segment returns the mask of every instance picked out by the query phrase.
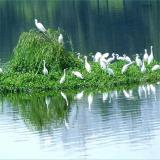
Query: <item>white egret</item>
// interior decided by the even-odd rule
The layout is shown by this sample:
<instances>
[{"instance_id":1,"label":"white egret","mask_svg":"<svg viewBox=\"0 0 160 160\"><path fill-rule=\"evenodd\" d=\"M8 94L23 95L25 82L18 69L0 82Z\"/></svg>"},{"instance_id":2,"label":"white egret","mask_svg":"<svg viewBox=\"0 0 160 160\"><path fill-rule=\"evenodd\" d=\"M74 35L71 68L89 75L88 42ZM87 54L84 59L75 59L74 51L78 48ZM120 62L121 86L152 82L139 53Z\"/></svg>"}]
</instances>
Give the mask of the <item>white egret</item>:
<instances>
[{"instance_id":1,"label":"white egret","mask_svg":"<svg viewBox=\"0 0 160 160\"><path fill-rule=\"evenodd\" d=\"M110 76L114 76L114 72L113 69L112 69L107 66L106 70L109 75Z\"/></svg>"},{"instance_id":2,"label":"white egret","mask_svg":"<svg viewBox=\"0 0 160 160\"><path fill-rule=\"evenodd\" d=\"M77 53L77 58L80 59L80 53Z\"/></svg>"},{"instance_id":3,"label":"white egret","mask_svg":"<svg viewBox=\"0 0 160 160\"><path fill-rule=\"evenodd\" d=\"M142 61L139 57L139 54L136 54L136 58L135 61L138 67L141 67L142 65Z\"/></svg>"},{"instance_id":4,"label":"white egret","mask_svg":"<svg viewBox=\"0 0 160 160\"><path fill-rule=\"evenodd\" d=\"M93 96L91 92L88 96L88 107L89 111L91 111L91 107L93 100Z\"/></svg>"},{"instance_id":5,"label":"white egret","mask_svg":"<svg viewBox=\"0 0 160 160\"><path fill-rule=\"evenodd\" d=\"M3 72L3 69L1 67L0 69L0 74L4 73Z\"/></svg>"},{"instance_id":6,"label":"white egret","mask_svg":"<svg viewBox=\"0 0 160 160\"><path fill-rule=\"evenodd\" d=\"M107 64L108 64L115 60L115 53L112 53L112 57L107 59Z\"/></svg>"},{"instance_id":7,"label":"white egret","mask_svg":"<svg viewBox=\"0 0 160 160\"><path fill-rule=\"evenodd\" d=\"M119 60L125 61L125 57L123 57L121 56L120 58L119 54L116 54L116 59Z\"/></svg>"},{"instance_id":8,"label":"white egret","mask_svg":"<svg viewBox=\"0 0 160 160\"><path fill-rule=\"evenodd\" d=\"M144 52L143 60L144 62L148 62L148 56L147 49L145 49L145 54Z\"/></svg>"},{"instance_id":9,"label":"white egret","mask_svg":"<svg viewBox=\"0 0 160 160\"><path fill-rule=\"evenodd\" d=\"M107 92L102 94L102 99L104 103L108 98L108 93Z\"/></svg>"},{"instance_id":10,"label":"white egret","mask_svg":"<svg viewBox=\"0 0 160 160\"><path fill-rule=\"evenodd\" d=\"M151 48L151 52L149 56L148 57L148 64L151 64L152 63L154 58L153 53L153 46L149 47Z\"/></svg>"},{"instance_id":11,"label":"white egret","mask_svg":"<svg viewBox=\"0 0 160 160\"><path fill-rule=\"evenodd\" d=\"M141 68L141 72L144 73L146 72L146 69L145 64L143 59L142 67Z\"/></svg>"},{"instance_id":12,"label":"white egret","mask_svg":"<svg viewBox=\"0 0 160 160\"><path fill-rule=\"evenodd\" d=\"M154 71L159 70L160 69L160 65L154 65L151 70Z\"/></svg>"},{"instance_id":13,"label":"white egret","mask_svg":"<svg viewBox=\"0 0 160 160\"><path fill-rule=\"evenodd\" d=\"M60 80L60 84L64 83L66 75L66 69L64 69L64 73Z\"/></svg>"},{"instance_id":14,"label":"white egret","mask_svg":"<svg viewBox=\"0 0 160 160\"><path fill-rule=\"evenodd\" d=\"M132 62L130 58L131 57L129 57L125 54L123 54L123 58L124 56L125 60L127 63L131 63Z\"/></svg>"},{"instance_id":15,"label":"white egret","mask_svg":"<svg viewBox=\"0 0 160 160\"><path fill-rule=\"evenodd\" d=\"M126 72L130 65L133 65L131 64L135 63L135 61L133 61L128 64L126 64L122 67L121 74L124 74Z\"/></svg>"},{"instance_id":16,"label":"white egret","mask_svg":"<svg viewBox=\"0 0 160 160\"><path fill-rule=\"evenodd\" d=\"M78 78L83 79L83 78L82 74L78 71L72 71L72 74Z\"/></svg>"},{"instance_id":17,"label":"white egret","mask_svg":"<svg viewBox=\"0 0 160 160\"><path fill-rule=\"evenodd\" d=\"M88 62L87 60L87 56L84 56L85 62L85 67L87 71L87 72L91 73L91 66Z\"/></svg>"},{"instance_id":18,"label":"white egret","mask_svg":"<svg viewBox=\"0 0 160 160\"><path fill-rule=\"evenodd\" d=\"M45 62L46 64L45 60L43 60L44 64L43 65L43 73L44 75L48 75L48 69L46 67Z\"/></svg>"},{"instance_id":19,"label":"white egret","mask_svg":"<svg viewBox=\"0 0 160 160\"><path fill-rule=\"evenodd\" d=\"M48 110L49 105L51 101L50 97L47 97L46 95L45 100L45 102Z\"/></svg>"},{"instance_id":20,"label":"white egret","mask_svg":"<svg viewBox=\"0 0 160 160\"><path fill-rule=\"evenodd\" d=\"M36 20L35 18L35 24L38 30L42 32L46 32L46 30L42 23L38 22L37 18Z\"/></svg>"},{"instance_id":21,"label":"white egret","mask_svg":"<svg viewBox=\"0 0 160 160\"><path fill-rule=\"evenodd\" d=\"M101 57L99 63L100 61L100 67L104 70L106 70L107 63L105 58Z\"/></svg>"},{"instance_id":22,"label":"white egret","mask_svg":"<svg viewBox=\"0 0 160 160\"><path fill-rule=\"evenodd\" d=\"M67 107L68 105L68 100L66 95L61 91L61 95L64 99L66 102Z\"/></svg>"},{"instance_id":23,"label":"white egret","mask_svg":"<svg viewBox=\"0 0 160 160\"><path fill-rule=\"evenodd\" d=\"M84 91L81 92L76 94L75 99L77 100L81 100L84 94Z\"/></svg>"},{"instance_id":24,"label":"white egret","mask_svg":"<svg viewBox=\"0 0 160 160\"><path fill-rule=\"evenodd\" d=\"M58 43L63 45L64 43L63 39L63 35L61 33L58 38Z\"/></svg>"},{"instance_id":25,"label":"white egret","mask_svg":"<svg viewBox=\"0 0 160 160\"><path fill-rule=\"evenodd\" d=\"M109 55L108 51L107 53L102 54L103 59L104 58L107 58Z\"/></svg>"},{"instance_id":26,"label":"white egret","mask_svg":"<svg viewBox=\"0 0 160 160\"><path fill-rule=\"evenodd\" d=\"M97 62L99 61L102 55L100 52L97 52L94 57L94 61Z\"/></svg>"}]
</instances>

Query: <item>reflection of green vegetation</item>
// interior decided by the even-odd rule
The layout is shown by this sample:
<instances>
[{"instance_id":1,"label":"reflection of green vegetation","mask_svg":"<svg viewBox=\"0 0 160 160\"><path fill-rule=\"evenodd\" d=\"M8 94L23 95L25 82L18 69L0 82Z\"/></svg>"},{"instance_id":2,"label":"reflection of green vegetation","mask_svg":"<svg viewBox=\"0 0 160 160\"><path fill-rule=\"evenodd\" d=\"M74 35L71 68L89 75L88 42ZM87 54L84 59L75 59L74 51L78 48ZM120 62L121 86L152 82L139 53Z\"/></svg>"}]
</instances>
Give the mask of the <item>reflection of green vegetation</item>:
<instances>
[{"instance_id":1,"label":"reflection of green vegetation","mask_svg":"<svg viewBox=\"0 0 160 160\"><path fill-rule=\"evenodd\" d=\"M55 125L53 126L60 126L63 122L64 124L64 119L67 119L68 115L69 108L67 107L65 102L63 98L62 98L60 94L55 94L51 96L47 97L50 98L50 102L48 108L47 107L45 101L46 96L38 94L34 95L18 94L19 95L14 94L14 95L9 94L2 99L5 100L6 100L17 110L29 127L35 128L36 130L40 130L48 128L50 128L52 123ZM69 94L68 98L69 102L73 99L72 98Z\"/></svg>"}]
</instances>

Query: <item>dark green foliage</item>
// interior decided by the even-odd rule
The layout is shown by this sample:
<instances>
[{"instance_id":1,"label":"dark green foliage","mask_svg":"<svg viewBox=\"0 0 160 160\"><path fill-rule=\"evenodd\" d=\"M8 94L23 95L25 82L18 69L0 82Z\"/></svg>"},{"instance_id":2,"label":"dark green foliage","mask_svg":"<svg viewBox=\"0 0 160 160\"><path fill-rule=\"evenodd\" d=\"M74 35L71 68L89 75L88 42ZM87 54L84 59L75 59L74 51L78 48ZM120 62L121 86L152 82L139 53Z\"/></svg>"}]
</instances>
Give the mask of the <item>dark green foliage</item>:
<instances>
[{"instance_id":1,"label":"dark green foliage","mask_svg":"<svg viewBox=\"0 0 160 160\"><path fill-rule=\"evenodd\" d=\"M46 62L46 66L50 72L54 71L53 72L67 68L72 66L73 67L79 64L75 56L75 55L65 50L64 46L59 44L58 41L59 31L55 31L50 29L45 33L43 33L33 30L28 31L30 32L25 32L21 34L19 41L16 47L13 52L13 57L10 64L11 65L11 69L15 72L19 72L24 73L28 72L41 73L43 66L43 60L47 61Z\"/></svg>"}]
</instances>

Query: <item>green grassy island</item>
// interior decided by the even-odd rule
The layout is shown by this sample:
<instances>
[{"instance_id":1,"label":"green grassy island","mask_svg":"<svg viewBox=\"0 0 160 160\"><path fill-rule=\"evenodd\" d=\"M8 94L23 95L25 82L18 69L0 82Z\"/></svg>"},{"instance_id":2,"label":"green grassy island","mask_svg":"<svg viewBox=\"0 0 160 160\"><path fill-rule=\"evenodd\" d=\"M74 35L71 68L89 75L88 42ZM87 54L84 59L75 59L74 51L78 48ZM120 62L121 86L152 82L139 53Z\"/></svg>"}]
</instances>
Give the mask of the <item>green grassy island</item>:
<instances>
[{"instance_id":1,"label":"green grassy island","mask_svg":"<svg viewBox=\"0 0 160 160\"><path fill-rule=\"evenodd\" d=\"M80 59L78 59L76 54L68 49L65 48L67 42L64 38L65 45L58 43L58 39L60 32L49 29L44 33L39 32L35 30L31 30L27 32L22 33L20 37L17 45L14 50L10 61L5 64L2 68L4 70L0 74L0 92L30 92L49 91L68 90L77 89L79 90L84 88L89 89L111 89L138 84L149 82L153 83L160 80L160 69L152 72L152 68L155 64L159 64L155 60L149 65L146 64L146 69L145 73L142 73L139 67L135 64L131 65L123 75L121 72L122 67L127 63L120 60L113 61L115 62L109 64L109 67L114 71L114 75L109 75L107 71L102 69L99 63L93 62L89 56L88 58L88 62L91 66L91 73L88 73L85 67L84 63L84 59L81 55ZM83 75L83 79L78 78L73 75L72 71L78 71ZM63 74L65 68L67 68L66 75L64 83L60 84L60 80ZM43 70L43 60L45 60L48 73L47 75L44 75Z\"/></svg>"}]
</instances>

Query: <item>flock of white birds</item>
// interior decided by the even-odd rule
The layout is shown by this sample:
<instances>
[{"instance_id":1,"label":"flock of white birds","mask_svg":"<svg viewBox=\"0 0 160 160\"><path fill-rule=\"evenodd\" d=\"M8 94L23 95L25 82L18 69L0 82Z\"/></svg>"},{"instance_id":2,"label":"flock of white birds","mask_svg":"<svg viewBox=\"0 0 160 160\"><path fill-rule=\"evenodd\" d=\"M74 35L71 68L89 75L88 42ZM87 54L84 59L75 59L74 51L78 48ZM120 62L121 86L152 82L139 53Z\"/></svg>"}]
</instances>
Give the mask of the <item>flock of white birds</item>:
<instances>
[{"instance_id":1,"label":"flock of white birds","mask_svg":"<svg viewBox=\"0 0 160 160\"><path fill-rule=\"evenodd\" d=\"M124 74L132 64L136 64L139 68L142 73L144 73L146 72L146 68L145 64L149 65L153 62L154 58L153 53L153 46L151 46L150 49L150 55L148 55L147 50L147 49L144 50L145 52L143 56L143 58L141 61L139 54L136 54L136 57L134 61L132 61L130 57L124 54L125 55L121 56L118 54L112 53L112 55L113 56L109 57L109 53L105 53L103 54L99 52L92 56L94 62L99 64L102 69L103 70L107 72L110 76L114 76L114 72L112 68L109 67L110 63L116 60L120 60L126 62L126 64L122 67L121 72L121 74ZM84 56L84 66L87 72L91 74L92 68L87 59L87 56ZM37 18L36 20L35 18L35 24L38 30L44 33L45 32L47 31L43 25L42 23L38 22ZM72 71L72 74L76 77L80 79L84 79L82 74L78 71ZM66 69L64 69L64 73L59 82L61 84L65 82L66 73ZM58 43L62 45L64 44L63 37L63 36L61 33L58 38ZM48 75L48 71L45 64L45 60L43 60L44 62L43 71L42 71L44 75ZM160 65L156 64L158 65L154 65L151 70L153 71L158 70L160 69ZM80 53L77 53L78 59L81 59L82 61Z\"/></svg>"}]
</instances>

